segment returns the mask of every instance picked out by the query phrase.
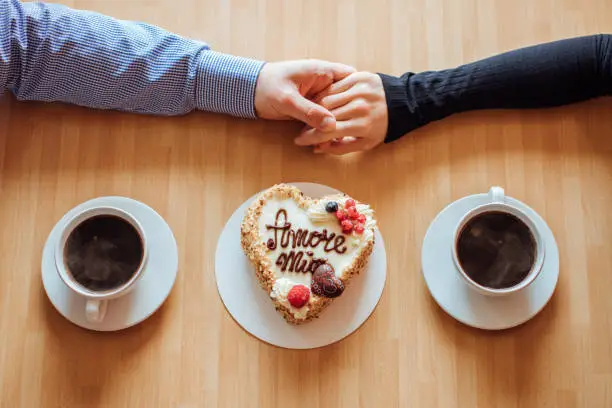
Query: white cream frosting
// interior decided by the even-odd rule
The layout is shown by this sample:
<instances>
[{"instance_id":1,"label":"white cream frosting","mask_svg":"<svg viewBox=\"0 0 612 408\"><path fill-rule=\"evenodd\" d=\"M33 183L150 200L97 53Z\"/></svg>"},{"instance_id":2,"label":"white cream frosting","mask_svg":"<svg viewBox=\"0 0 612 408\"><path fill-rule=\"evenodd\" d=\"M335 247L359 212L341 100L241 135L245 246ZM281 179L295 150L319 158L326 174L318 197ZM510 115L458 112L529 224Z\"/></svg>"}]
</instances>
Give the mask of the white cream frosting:
<instances>
[{"instance_id":1,"label":"white cream frosting","mask_svg":"<svg viewBox=\"0 0 612 408\"><path fill-rule=\"evenodd\" d=\"M313 205L308 209L307 214L310 220L314 223L322 223L329 222L335 215L326 211L325 208L325 204Z\"/></svg>"},{"instance_id":2,"label":"white cream frosting","mask_svg":"<svg viewBox=\"0 0 612 408\"><path fill-rule=\"evenodd\" d=\"M311 247L304 248L298 245L296 248L292 248L292 239L289 239L289 245L285 248L281 247L281 243L276 241L276 248L269 250L268 255L272 261L272 269L277 279L286 278L297 284L302 284L310 288L311 282L311 272L304 272L281 270L281 265L275 265L282 253L289 254L291 250L304 252L301 264L305 259L309 264L311 259L326 259L329 264L333 266L337 277L341 277L343 272L352 262L358 253L368 242L372 237L373 233L372 229L377 224L373 218L373 211L368 205L358 204L356 208L362 214L366 216L365 230L363 234L344 234L338 221L333 213L328 213L324 210L328 200L321 200L307 210L301 209L293 199L268 199L262 209L262 213L259 220L259 233L264 243L275 238L274 230L266 227L268 225L275 225L277 212L283 208L287 214L287 222L291 223L291 231L307 230L309 234L314 231L321 233L324 228L329 236L332 232L337 237L342 236L345 241L338 249L347 248L342 254L334 250L329 252L325 251L323 242L313 248ZM347 198L343 196L337 196L329 199L338 202L339 206L343 207ZM277 241L281 241L281 231L279 230L276 237ZM284 224L284 217L280 218L279 223ZM313 256L308 256L306 252L311 252ZM335 245L329 244L328 249Z\"/></svg>"},{"instance_id":3,"label":"white cream frosting","mask_svg":"<svg viewBox=\"0 0 612 408\"><path fill-rule=\"evenodd\" d=\"M296 319L303 319L306 317L309 310L308 303L300 308L296 308L289 303L287 296L292 287L298 284L286 278L280 278L275 281L273 288L270 294L270 297L277 300L284 306L289 309Z\"/></svg>"}]
</instances>

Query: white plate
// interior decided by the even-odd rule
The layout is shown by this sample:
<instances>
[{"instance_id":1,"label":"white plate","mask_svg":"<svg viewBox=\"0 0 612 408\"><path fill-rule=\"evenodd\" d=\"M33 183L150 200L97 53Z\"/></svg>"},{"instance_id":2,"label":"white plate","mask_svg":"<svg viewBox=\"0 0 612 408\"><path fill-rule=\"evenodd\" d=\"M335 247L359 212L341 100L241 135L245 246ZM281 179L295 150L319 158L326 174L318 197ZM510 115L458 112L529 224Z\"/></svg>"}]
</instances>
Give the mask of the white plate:
<instances>
[{"instance_id":1,"label":"white plate","mask_svg":"<svg viewBox=\"0 0 612 408\"><path fill-rule=\"evenodd\" d=\"M383 292L386 276L386 255L382 235L377 231L375 237L375 246L367 267L361 274L353 278L343 295L336 299L317 319L299 326L294 326L286 323L281 314L276 311L266 292L259 286L252 267L242 250L240 242L240 229L245 210L255 197L254 195L241 205L230 218L220 236L216 250L215 267L217 285L220 296L228 311L240 326L257 338L276 346L294 349L308 349L320 347L339 341L359 328L367 319L375 308ZM307 195L316 198L326 195L338 193L338 191L324 185L309 183L292 183Z\"/></svg>"},{"instance_id":2,"label":"white plate","mask_svg":"<svg viewBox=\"0 0 612 408\"><path fill-rule=\"evenodd\" d=\"M461 277L453 261L451 252L454 230L463 215L475 207L489 202L488 194L477 194L460 199L450 204L434 219L425 236L422 249L422 271L427 285L433 297L443 310L462 323L479 329L500 330L515 327L529 320L542 310L552 296L558 280L559 272L559 257L557 245L552 232L543 219L532 209L525 204L510 197L506 197L506 202L519 208L532 218L542 232L546 255L542 271L533 283L521 292L503 297L492 297L483 295L470 288Z\"/></svg>"},{"instance_id":3,"label":"white plate","mask_svg":"<svg viewBox=\"0 0 612 408\"><path fill-rule=\"evenodd\" d=\"M83 203L69 211L55 226L51 232L44 247L41 266L43 285L51 302L61 315L73 323L84 328L97 331L114 331L128 328L141 322L150 316L161 306L168 296L176 280L178 265L178 257L177 244L170 228L161 216L148 206L132 199L121 197L101 197ZM117 299L109 301L107 312L103 321L99 323L90 323L85 318L85 298L76 294L67 287L61 279L55 266L53 248L63 228L71 217L84 210L98 205L110 205L129 212L140 222L146 234L149 247L149 260L141 278L130 293Z\"/></svg>"}]
</instances>

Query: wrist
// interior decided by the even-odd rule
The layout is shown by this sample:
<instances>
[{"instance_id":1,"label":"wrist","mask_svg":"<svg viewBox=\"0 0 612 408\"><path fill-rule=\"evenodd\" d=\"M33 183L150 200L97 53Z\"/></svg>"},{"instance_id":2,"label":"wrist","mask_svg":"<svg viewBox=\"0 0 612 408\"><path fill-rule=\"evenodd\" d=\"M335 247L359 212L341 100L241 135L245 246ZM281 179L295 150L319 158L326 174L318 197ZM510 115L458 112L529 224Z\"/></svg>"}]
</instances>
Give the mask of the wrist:
<instances>
[{"instance_id":1,"label":"wrist","mask_svg":"<svg viewBox=\"0 0 612 408\"><path fill-rule=\"evenodd\" d=\"M196 105L198 109L217 113L221 113L244 118L256 118L255 103L255 91L258 78L264 62L208 50L201 53L197 77L196 96Z\"/></svg>"},{"instance_id":2,"label":"wrist","mask_svg":"<svg viewBox=\"0 0 612 408\"><path fill-rule=\"evenodd\" d=\"M398 139L410 131L419 127L414 108L409 107L405 79L383 74L378 74L382 81L387 105L388 119L388 124L384 142L389 143Z\"/></svg>"},{"instance_id":3,"label":"wrist","mask_svg":"<svg viewBox=\"0 0 612 408\"><path fill-rule=\"evenodd\" d=\"M258 77L256 82L253 99L254 103L254 113L256 118L261 118L266 119L262 113L262 108L265 104L264 97L265 93L266 92L262 90L264 79L266 76L266 71L269 66L268 62L264 62L260 68Z\"/></svg>"}]
</instances>

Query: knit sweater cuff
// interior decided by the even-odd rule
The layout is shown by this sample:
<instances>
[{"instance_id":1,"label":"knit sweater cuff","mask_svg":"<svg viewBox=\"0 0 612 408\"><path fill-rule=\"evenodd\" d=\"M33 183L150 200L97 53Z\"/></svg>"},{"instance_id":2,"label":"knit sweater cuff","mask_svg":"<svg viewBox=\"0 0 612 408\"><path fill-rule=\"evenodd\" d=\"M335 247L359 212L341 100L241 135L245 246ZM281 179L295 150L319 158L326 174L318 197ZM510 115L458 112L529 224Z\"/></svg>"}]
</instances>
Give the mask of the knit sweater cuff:
<instances>
[{"instance_id":1,"label":"knit sweater cuff","mask_svg":"<svg viewBox=\"0 0 612 408\"><path fill-rule=\"evenodd\" d=\"M408 105L408 100L407 96L405 79L383 74L378 74L381 78L384 88L388 112L388 125L385 143L389 143L400 138L408 132L418 127L418 125Z\"/></svg>"}]
</instances>

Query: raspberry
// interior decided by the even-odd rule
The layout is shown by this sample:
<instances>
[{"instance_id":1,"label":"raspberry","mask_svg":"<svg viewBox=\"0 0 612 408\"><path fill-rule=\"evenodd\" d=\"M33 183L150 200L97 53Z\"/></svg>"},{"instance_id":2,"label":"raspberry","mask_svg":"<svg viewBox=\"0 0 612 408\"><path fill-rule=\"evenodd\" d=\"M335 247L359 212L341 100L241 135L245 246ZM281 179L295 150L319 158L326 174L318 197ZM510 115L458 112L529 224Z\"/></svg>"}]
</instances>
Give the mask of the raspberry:
<instances>
[{"instance_id":1,"label":"raspberry","mask_svg":"<svg viewBox=\"0 0 612 408\"><path fill-rule=\"evenodd\" d=\"M347 210L347 212L348 216L352 219L357 219L360 215L356 209L355 207L349 207Z\"/></svg>"},{"instance_id":2,"label":"raspberry","mask_svg":"<svg viewBox=\"0 0 612 408\"><path fill-rule=\"evenodd\" d=\"M345 204L345 208L354 207L355 207L355 202L354 200L349 198L349 199L346 200Z\"/></svg>"},{"instance_id":3,"label":"raspberry","mask_svg":"<svg viewBox=\"0 0 612 408\"><path fill-rule=\"evenodd\" d=\"M366 220L366 216L363 214L359 214L358 218L357 219L359 223L365 224Z\"/></svg>"},{"instance_id":4,"label":"raspberry","mask_svg":"<svg viewBox=\"0 0 612 408\"><path fill-rule=\"evenodd\" d=\"M353 223L349 220L343 220L341 223L342 228L345 233L351 232L353 228Z\"/></svg>"},{"instance_id":5,"label":"raspberry","mask_svg":"<svg viewBox=\"0 0 612 408\"><path fill-rule=\"evenodd\" d=\"M354 227L355 232L358 234L362 234L364 231L364 226L361 222Z\"/></svg>"},{"instance_id":6,"label":"raspberry","mask_svg":"<svg viewBox=\"0 0 612 408\"><path fill-rule=\"evenodd\" d=\"M288 302L295 308L300 308L304 306L308 301L310 297L310 292L309 288L303 285L294 285L288 293L287 298Z\"/></svg>"},{"instance_id":7,"label":"raspberry","mask_svg":"<svg viewBox=\"0 0 612 408\"><path fill-rule=\"evenodd\" d=\"M343 221L346 217L346 213L341 209L340 209L336 211L336 216L339 221Z\"/></svg>"}]
</instances>

